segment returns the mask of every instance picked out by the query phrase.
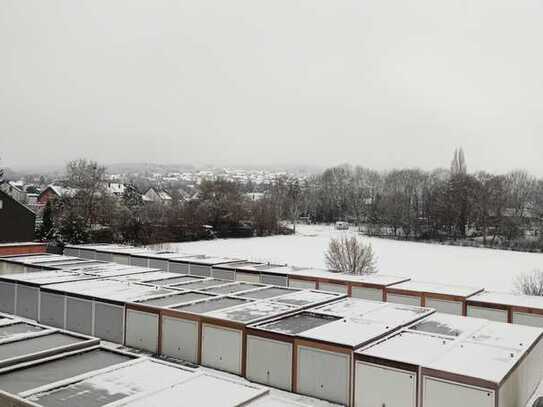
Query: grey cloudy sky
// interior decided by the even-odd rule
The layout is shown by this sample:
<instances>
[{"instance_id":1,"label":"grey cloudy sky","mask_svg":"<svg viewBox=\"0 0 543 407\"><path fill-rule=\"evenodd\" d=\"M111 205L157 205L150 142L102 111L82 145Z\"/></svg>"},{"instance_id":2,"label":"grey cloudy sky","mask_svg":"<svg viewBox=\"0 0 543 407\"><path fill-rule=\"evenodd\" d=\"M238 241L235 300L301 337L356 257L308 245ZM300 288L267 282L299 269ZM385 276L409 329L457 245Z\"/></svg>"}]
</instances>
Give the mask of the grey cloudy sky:
<instances>
[{"instance_id":1,"label":"grey cloudy sky","mask_svg":"<svg viewBox=\"0 0 543 407\"><path fill-rule=\"evenodd\" d=\"M521 167L543 176L543 2L539 0L177 0L1 0L0 11L0 155L8 165L56 164L82 155L105 163L146 161L166 163L271 164L307 164L323 166L347 162L382 169L400 166L430 168L447 165L456 146L464 146L470 168L503 171Z\"/></svg>"}]
</instances>

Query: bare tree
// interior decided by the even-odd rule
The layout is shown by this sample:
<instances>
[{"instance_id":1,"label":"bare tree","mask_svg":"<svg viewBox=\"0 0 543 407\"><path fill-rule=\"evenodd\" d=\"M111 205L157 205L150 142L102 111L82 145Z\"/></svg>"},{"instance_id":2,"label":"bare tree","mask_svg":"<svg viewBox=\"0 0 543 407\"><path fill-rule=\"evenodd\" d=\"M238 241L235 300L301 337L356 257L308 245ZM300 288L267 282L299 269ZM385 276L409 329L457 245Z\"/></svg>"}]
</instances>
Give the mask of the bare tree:
<instances>
[{"instance_id":1,"label":"bare tree","mask_svg":"<svg viewBox=\"0 0 543 407\"><path fill-rule=\"evenodd\" d=\"M543 271L539 270L534 270L528 273L524 273L518 276L515 280L515 287L518 292L525 295L530 295L543 296Z\"/></svg>"},{"instance_id":2,"label":"bare tree","mask_svg":"<svg viewBox=\"0 0 543 407\"><path fill-rule=\"evenodd\" d=\"M330 240L329 246L325 254L325 259L328 267L332 270L339 272L343 272L360 275L361 274L370 274L376 272L375 257L371 244L366 244L360 240L355 236L350 237L345 236L336 239L334 238Z\"/></svg>"},{"instance_id":3,"label":"bare tree","mask_svg":"<svg viewBox=\"0 0 543 407\"><path fill-rule=\"evenodd\" d=\"M2 167L0 166L0 184L4 183L3 182L4 171ZM0 158L0 164L1 166L1 156Z\"/></svg>"}]
</instances>

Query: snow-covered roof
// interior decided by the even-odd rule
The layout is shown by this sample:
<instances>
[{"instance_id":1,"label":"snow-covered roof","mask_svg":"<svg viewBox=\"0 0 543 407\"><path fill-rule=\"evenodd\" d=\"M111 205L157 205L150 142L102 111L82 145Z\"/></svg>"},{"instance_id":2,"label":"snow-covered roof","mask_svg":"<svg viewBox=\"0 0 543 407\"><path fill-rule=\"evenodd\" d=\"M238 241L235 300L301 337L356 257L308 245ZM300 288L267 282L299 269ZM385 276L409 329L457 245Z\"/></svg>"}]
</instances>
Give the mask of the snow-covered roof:
<instances>
[{"instance_id":1,"label":"snow-covered roof","mask_svg":"<svg viewBox=\"0 0 543 407\"><path fill-rule=\"evenodd\" d=\"M532 296L508 293L494 292L485 291L473 296L467 300L470 301L481 303L519 307L532 308L543 310L543 297L539 296Z\"/></svg>"},{"instance_id":2,"label":"snow-covered roof","mask_svg":"<svg viewBox=\"0 0 543 407\"><path fill-rule=\"evenodd\" d=\"M292 278L301 277L316 279L325 279L337 281L339 283L349 283L370 284L380 286L387 286L404 282L410 279L409 278L376 273L369 274L357 275L346 273L339 273L324 269L299 267L293 266L276 266L265 270L261 267L256 269L267 273L280 274L285 274Z\"/></svg>"},{"instance_id":3,"label":"snow-covered roof","mask_svg":"<svg viewBox=\"0 0 543 407\"><path fill-rule=\"evenodd\" d=\"M355 352L360 355L408 363L425 368L488 381L498 384L503 380L532 346L543 337L543 330L538 328L441 314L435 314L391 336Z\"/></svg>"},{"instance_id":4,"label":"snow-covered roof","mask_svg":"<svg viewBox=\"0 0 543 407\"><path fill-rule=\"evenodd\" d=\"M195 375L194 371L189 368L168 364L145 358L141 358L87 374L80 379L75 378L73 383L53 385L47 390L40 391L25 398L40 405L48 405L67 402L71 405L83 407L87 405L86 400L98 400L105 405L120 399L140 396L144 394L174 385Z\"/></svg>"},{"instance_id":5,"label":"snow-covered roof","mask_svg":"<svg viewBox=\"0 0 543 407\"><path fill-rule=\"evenodd\" d=\"M261 330L275 332L291 335L295 335L299 338L326 342L356 348L364 345L370 341L380 338L400 329L433 313L433 310L425 308L387 303L375 302L353 298L347 298L339 301L275 320L273 322L255 325L252 327Z\"/></svg>"},{"instance_id":6,"label":"snow-covered roof","mask_svg":"<svg viewBox=\"0 0 543 407\"><path fill-rule=\"evenodd\" d=\"M448 350L452 344L454 340L450 338L445 338L423 333L408 331L402 331L356 352L361 355L416 365L422 365L431 361Z\"/></svg>"},{"instance_id":7,"label":"snow-covered roof","mask_svg":"<svg viewBox=\"0 0 543 407\"><path fill-rule=\"evenodd\" d=\"M449 337L456 338L468 335L476 331L489 324L489 321L483 319L460 316L442 313L434 313L409 327L409 330L421 333L436 335L443 337Z\"/></svg>"},{"instance_id":8,"label":"snow-covered roof","mask_svg":"<svg viewBox=\"0 0 543 407\"><path fill-rule=\"evenodd\" d=\"M62 271L53 270L43 271L31 273L24 273L8 274L0 276L2 280L39 286L43 285L73 281L88 280L94 278L87 275Z\"/></svg>"},{"instance_id":9,"label":"snow-covered roof","mask_svg":"<svg viewBox=\"0 0 543 407\"><path fill-rule=\"evenodd\" d=\"M332 303L316 307L311 310L314 312L323 313L341 317L354 316L354 317L363 315L370 311L386 306L386 303L378 302L350 297Z\"/></svg>"},{"instance_id":10,"label":"snow-covered roof","mask_svg":"<svg viewBox=\"0 0 543 407\"><path fill-rule=\"evenodd\" d=\"M346 295L338 293L327 292L315 290L300 290L295 292L271 299L273 301L286 304L308 307L309 306L314 306L318 305L338 299L347 297Z\"/></svg>"},{"instance_id":11,"label":"snow-covered roof","mask_svg":"<svg viewBox=\"0 0 543 407\"><path fill-rule=\"evenodd\" d=\"M120 183L113 183L109 182L105 184L106 190L106 191L112 194L117 195L122 195L127 187L124 184Z\"/></svg>"},{"instance_id":12,"label":"snow-covered roof","mask_svg":"<svg viewBox=\"0 0 543 407\"><path fill-rule=\"evenodd\" d=\"M246 405L253 400L266 395L268 391L267 389L248 382L241 382L237 380L204 374L198 374L186 380L163 388L163 390L147 394L140 397L133 398L128 401L117 404L119 407L137 407L183 405L192 406L192 405L233 407L242 405Z\"/></svg>"},{"instance_id":13,"label":"snow-covered roof","mask_svg":"<svg viewBox=\"0 0 543 407\"><path fill-rule=\"evenodd\" d=\"M164 294L173 293L174 291L162 288L134 283L118 281L110 279L96 279L90 280L49 285L46 289L65 293L122 302L127 301L135 301L135 300Z\"/></svg>"},{"instance_id":14,"label":"snow-covered roof","mask_svg":"<svg viewBox=\"0 0 543 407\"><path fill-rule=\"evenodd\" d=\"M219 310L207 313L206 316L214 318L244 323L253 323L263 319L265 319L296 311L300 308L298 307L266 300L262 300Z\"/></svg>"},{"instance_id":15,"label":"snow-covered roof","mask_svg":"<svg viewBox=\"0 0 543 407\"><path fill-rule=\"evenodd\" d=\"M223 269L234 270L253 272L258 273L258 267L266 265L266 263L256 262L242 260L238 261L227 263L215 265L214 267Z\"/></svg>"},{"instance_id":16,"label":"snow-covered roof","mask_svg":"<svg viewBox=\"0 0 543 407\"><path fill-rule=\"evenodd\" d=\"M235 262L239 262L240 259L224 257L219 257L204 255L190 255L185 257L181 256L171 259L171 261L181 262L194 264L207 265L211 266L226 263Z\"/></svg>"},{"instance_id":17,"label":"snow-covered roof","mask_svg":"<svg viewBox=\"0 0 543 407\"><path fill-rule=\"evenodd\" d=\"M426 368L489 381L497 384L501 382L514 367L524 354L524 350L512 349L469 342L463 342L457 344L432 361L424 364Z\"/></svg>"},{"instance_id":18,"label":"snow-covered roof","mask_svg":"<svg viewBox=\"0 0 543 407\"><path fill-rule=\"evenodd\" d=\"M23 255L9 256L0 258L0 260L7 261L14 263L17 263L25 265L31 265L42 262L54 261L73 260L79 259L77 257L73 257L51 254L39 254L37 255Z\"/></svg>"},{"instance_id":19,"label":"snow-covered roof","mask_svg":"<svg viewBox=\"0 0 543 407\"><path fill-rule=\"evenodd\" d=\"M396 284L389 288L393 290L401 290L410 291L418 293L428 293L439 294L462 297L469 297L482 291L483 287L469 287L465 286L435 283L409 280L411 281Z\"/></svg>"},{"instance_id":20,"label":"snow-covered roof","mask_svg":"<svg viewBox=\"0 0 543 407\"><path fill-rule=\"evenodd\" d=\"M48 189L51 189L56 195L60 197L65 196L71 197L75 195L76 194L78 190L74 188L60 186L51 184L46 187L43 192L44 192Z\"/></svg>"},{"instance_id":21,"label":"snow-covered roof","mask_svg":"<svg viewBox=\"0 0 543 407\"><path fill-rule=\"evenodd\" d=\"M156 286L157 285L164 285L159 282L165 281L167 285L169 280L182 277L190 278L191 280L195 280L194 276L189 276L181 274L169 272L161 271L149 271L151 272L146 272L134 274L131 274L115 277L116 280L136 282L141 282L150 283L157 282Z\"/></svg>"}]
</instances>

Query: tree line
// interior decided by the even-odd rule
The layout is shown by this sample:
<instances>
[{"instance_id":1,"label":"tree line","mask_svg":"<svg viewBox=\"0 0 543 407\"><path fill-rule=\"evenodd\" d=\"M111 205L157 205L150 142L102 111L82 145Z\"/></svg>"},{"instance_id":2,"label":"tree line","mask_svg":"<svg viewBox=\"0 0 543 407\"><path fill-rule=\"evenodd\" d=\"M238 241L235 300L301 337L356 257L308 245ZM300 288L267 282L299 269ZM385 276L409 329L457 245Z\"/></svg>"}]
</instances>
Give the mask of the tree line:
<instances>
[{"instance_id":1,"label":"tree line","mask_svg":"<svg viewBox=\"0 0 543 407\"><path fill-rule=\"evenodd\" d=\"M370 235L416 240L459 241L492 246L539 250L543 249L542 229L543 209L543 180L535 178L525 171L517 170L502 175L483 172L468 173L464 152L460 149L455 152L449 169L437 169L433 171L425 171L418 169L398 169L380 172L365 168L346 165L330 168L306 181L302 187L301 197L297 200L298 212L309 217L315 222L331 222L346 220L360 226L361 230Z\"/></svg>"},{"instance_id":2,"label":"tree line","mask_svg":"<svg viewBox=\"0 0 543 407\"><path fill-rule=\"evenodd\" d=\"M95 162L82 159L67 163L66 174L62 184L72 192L48 202L43 211L42 222L38 232L39 237L45 239L57 238L70 243L103 242L119 242L137 244L149 244L162 242L196 240L217 237L237 237L262 236L291 232L279 222L284 216L288 199L288 180L277 182L261 199L253 200L246 196L242 184L221 179L210 181L204 181L199 185L197 197L187 200L182 198L178 191L170 190L171 203L167 204L143 201L141 191L133 184L126 185L124 193L119 197L106 193L106 168Z\"/></svg>"}]
</instances>

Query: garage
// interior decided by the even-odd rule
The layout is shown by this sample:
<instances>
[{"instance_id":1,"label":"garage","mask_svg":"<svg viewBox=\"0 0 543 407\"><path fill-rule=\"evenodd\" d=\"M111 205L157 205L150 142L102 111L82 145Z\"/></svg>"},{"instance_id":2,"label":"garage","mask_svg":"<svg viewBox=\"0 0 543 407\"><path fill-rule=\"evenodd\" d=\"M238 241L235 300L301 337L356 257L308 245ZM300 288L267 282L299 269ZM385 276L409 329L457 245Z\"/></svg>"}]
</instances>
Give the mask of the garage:
<instances>
[{"instance_id":1,"label":"garage","mask_svg":"<svg viewBox=\"0 0 543 407\"><path fill-rule=\"evenodd\" d=\"M162 326L161 327L161 343L160 348L162 354L195 363L201 363L201 346L202 318L205 313L246 303L249 300L226 296L218 296L210 299L208 298L166 308L161 309Z\"/></svg>"},{"instance_id":2,"label":"garage","mask_svg":"<svg viewBox=\"0 0 543 407\"><path fill-rule=\"evenodd\" d=\"M138 301L130 302L126 303L126 325L125 344L129 346L154 353L160 353L159 342L160 322L160 312L163 308L215 297L213 295L196 292L185 292L155 297Z\"/></svg>"},{"instance_id":3,"label":"garage","mask_svg":"<svg viewBox=\"0 0 543 407\"><path fill-rule=\"evenodd\" d=\"M77 273L68 272L53 270L54 271L47 270L38 272L28 273L11 274L0 276L0 308L4 312L11 312L17 315L30 319L40 321L40 289L56 283L74 281L79 281L92 279L93 277ZM63 318L53 315L47 315L48 320L56 327L63 328ZM54 305L58 307L58 302Z\"/></svg>"},{"instance_id":4,"label":"garage","mask_svg":"<svg viewBox=\"0 0 543 407\"><path fill-rule=\"evenodd\" d=\"M420 382L419 371L421 367L448 351L454 343L485 326L487 322L483 320L439 313L435 313L424 318L407 328L402 329L397 333L373 344L367 346L355 352L355 391L354 402L356 407L366 407L386 405L392 407L412 406L416 407L418 398L418 387Z\"/></svg>"},{"instance_id":5,"label":"garage","mask_svg":"<svg viewBox=\"0 0 543 407\"><path fill-rule=\"evenodd\" d=\"M543 298L538 296L529 296L506 293L490 292L486 291L470 298L467 304L468 315L499 322L510 322L514 324L543 328Z\"/></svg>"},{"instance_id":6,"label":"garage","mask_svg":"<svg viewBox=\"0 0 543 407\"><path fill-rule=\"evenodd\" d=\"M478 331L466 337L443 354L425 365L421 370L422 380L422 395L423 407L481 406L504 407L524 406L538 386L543 374L541 370L541 361L543 357L542 330L537 328L494 322L490 322Z\"/></svg>"},{"instance_id":7,"label":"garage","mask_svg":"<svg viewBox=\"0 0 543 407\"><path fill-rule=\"evenodd\" d=\"M66 297L65 318L67 328L83 333L90 333L94 336L117 343L124 343L125 319L125 305L127 301L159 296L164 294L173 293L173 291L145 285L114 280L98 279L89 280L47 285L46 289L47 293Z\"/></svg>"},{"instance_id":8,"label":"garage","mask_svg":"<svg viewBox=\"0 0 543 407\"><path fill-rule=\"evenodd\" d=\"M396 407L417 407L417 382L416 378L417 372L404 367L403 369L364 362L357 361L355 367L356 371L355 378L355 407L385 406Z\"/></svg>"},{"instance_id":9,"label":"garage","mask_svg":"<svg viewBox=\"0 0 543 407\"><path fill-rule=\"evenodd\" d=\"M298 333L295 342L296 367L295 392L351 406L354 394L351 384L354 378L354 351L430 314L431 310L415 307L400 306L392 304L378 303L372 305L369 301L350 298L336 303L329 306L319 307L319 311L328 308L329 315L338 315L340 310L345 310L345 317L329 323ZM356 302L360 302L360 312L356 312ZM336 305L337 310L332 309Z\"/></svg>"},{"instance_id":10,"label":"garage","mask_svg":"<svg viewBox=\"0 0 543 407\"><path fill-rule=\"evenodd\" d=\"M272 318L296 311L298 307L290 305L277 303L270 300L262 300L209 312L204 315L202 321L202 336L201 361L203 365L239 375L245 375L246 348L244 344L246 341L246 326L253 323Z\"/></svg>"}]
</instances>

